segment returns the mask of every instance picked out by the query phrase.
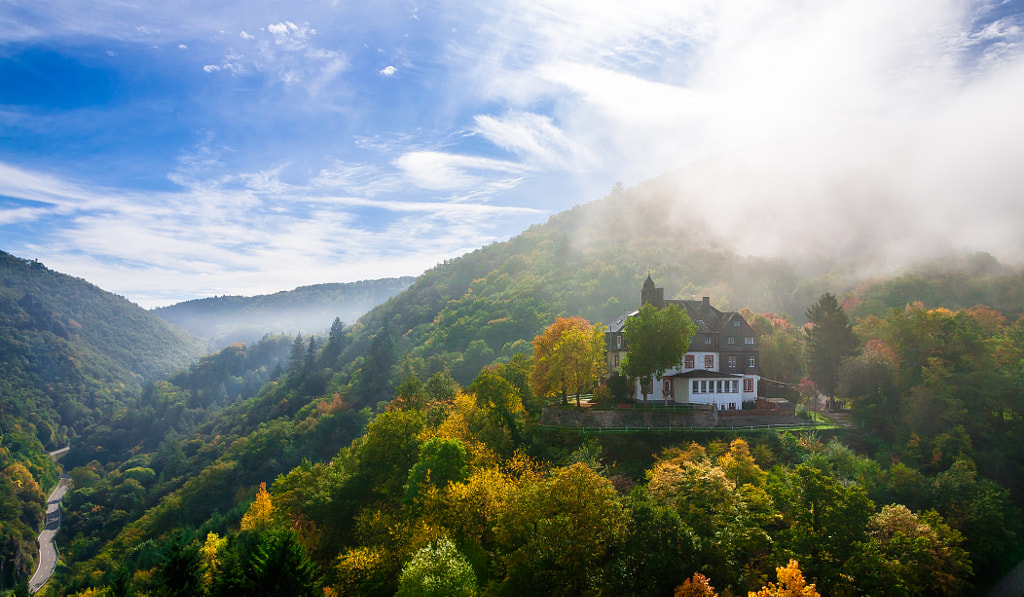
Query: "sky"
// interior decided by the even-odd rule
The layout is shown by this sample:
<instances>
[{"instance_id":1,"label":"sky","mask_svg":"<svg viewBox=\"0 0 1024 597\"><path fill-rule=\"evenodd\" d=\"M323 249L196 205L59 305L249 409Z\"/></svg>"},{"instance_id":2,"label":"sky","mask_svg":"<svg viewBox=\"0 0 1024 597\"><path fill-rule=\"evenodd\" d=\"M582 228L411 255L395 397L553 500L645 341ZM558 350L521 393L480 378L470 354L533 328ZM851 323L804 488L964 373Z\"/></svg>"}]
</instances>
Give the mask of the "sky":
<instances>
[{"instance_id":1,"label":"sky","mask_svg":"<svg viewBox=\"0 0 1024 597\"><path fill-rule=\"evenodd\" d=\"M882 0L748 0L452 2L53 0L0 0L0 249L79 277L148 307L212 295L269 293L308 284L419 274L442 261L511 236L571 206L601 198L618 182L629 186L681 167L680 201L743 216L754 233L737 239L737 251L773 255L827 245L838 251L869 238L896 256L940 245L1021 258L1024 197L1024 1ZM708 223L726 232L735 218Z\"/></svg>"}]
</instances>

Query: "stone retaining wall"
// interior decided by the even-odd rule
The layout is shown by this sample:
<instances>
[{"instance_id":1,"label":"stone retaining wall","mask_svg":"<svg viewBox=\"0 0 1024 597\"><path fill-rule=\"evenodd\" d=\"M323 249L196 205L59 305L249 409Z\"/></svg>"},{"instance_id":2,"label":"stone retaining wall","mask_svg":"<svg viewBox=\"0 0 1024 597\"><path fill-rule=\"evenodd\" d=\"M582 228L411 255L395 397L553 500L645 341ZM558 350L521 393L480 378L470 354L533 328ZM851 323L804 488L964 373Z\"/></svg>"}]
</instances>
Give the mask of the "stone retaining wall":
<instances>
[{"instance_id":1,"label":"stone retaining wall","mask_svg":"<svg viewBox=\"0 0 1024 597\"><path fill-rule=\"evenodd\" d=\"M692 411L654 410L586 410L551 408L543 408L540 421L542 425L596 428L649 427L688 427L721 428L792 424L807 424L806 420L791 414L768 411L761 413L754 411L727 411L721 412L709 410Z\"/></svg>"},{"instance_id":2,"label":"stone retaining wall","mask_svg":"<svg viewBox=\"0 0 1024 597\"><path fill-rule=\"evenodd\" d=\"M574 410L554 408L544 408L541 417L541 424L546 425L578 427L601 427L605 428L620 427L714 427L718 420L714 411L697 411L615 410Z\"/></svg>"}]
</instances>

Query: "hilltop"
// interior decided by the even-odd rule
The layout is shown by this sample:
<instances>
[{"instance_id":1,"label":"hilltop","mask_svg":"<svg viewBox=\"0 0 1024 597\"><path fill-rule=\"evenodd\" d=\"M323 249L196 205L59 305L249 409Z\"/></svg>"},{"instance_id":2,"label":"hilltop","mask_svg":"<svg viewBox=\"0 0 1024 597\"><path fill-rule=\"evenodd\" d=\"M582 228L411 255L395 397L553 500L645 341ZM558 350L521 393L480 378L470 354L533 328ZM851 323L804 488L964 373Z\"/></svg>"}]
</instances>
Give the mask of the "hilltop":
<instances>
[{"instance_id":1,"label":"hilltop","mask_svg":"<svg viewBox=\"0 0 1024 597\"><path fill-rule=\"evenodd\" d=\"M413 276L360 281L349 283L330 283L299 287L293 290L249 297L237 296L225 296L197 299L153 309L153 313L168 321L184 328L197 336L209 338L215 346L221 347L238 342L252 344L268 333L293 333L316 334L327 331L336 317L351 323L369 310L401 292L414 282Z\"/></svg>"}]
</instances>

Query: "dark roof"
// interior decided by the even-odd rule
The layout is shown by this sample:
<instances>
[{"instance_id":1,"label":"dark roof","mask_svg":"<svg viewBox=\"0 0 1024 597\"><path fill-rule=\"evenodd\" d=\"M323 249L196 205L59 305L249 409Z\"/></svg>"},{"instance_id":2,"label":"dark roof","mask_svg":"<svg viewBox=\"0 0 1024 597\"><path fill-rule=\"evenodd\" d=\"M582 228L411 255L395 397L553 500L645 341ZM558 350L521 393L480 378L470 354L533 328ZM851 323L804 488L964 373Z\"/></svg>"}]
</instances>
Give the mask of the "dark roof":
<instances>
[{"instance_id":1,"label":"dark roof","mask_svg":"<svg viewBox=\"0 0 1024 597\"><path fill-rule=\"evenodd\" d=\"M615 333L622 332L625 326L625 322L627 318L635 315L639 313L639 311L634 311L617 319L616 321L609 325L608 332Z\"/></svg>"},{"instance_id":2,"label":"dark roof","mask_svg":"<svg viewBox=\"0 0 1024 597\"><path fill-rule=\"evenodd\" d=\"M714 378L742 378L742 375L734 374L728 374L715 371L698 369L694 369L683 373L678 373L671 376L673 378L703 379Z\"/></svg>"}]
</instances>

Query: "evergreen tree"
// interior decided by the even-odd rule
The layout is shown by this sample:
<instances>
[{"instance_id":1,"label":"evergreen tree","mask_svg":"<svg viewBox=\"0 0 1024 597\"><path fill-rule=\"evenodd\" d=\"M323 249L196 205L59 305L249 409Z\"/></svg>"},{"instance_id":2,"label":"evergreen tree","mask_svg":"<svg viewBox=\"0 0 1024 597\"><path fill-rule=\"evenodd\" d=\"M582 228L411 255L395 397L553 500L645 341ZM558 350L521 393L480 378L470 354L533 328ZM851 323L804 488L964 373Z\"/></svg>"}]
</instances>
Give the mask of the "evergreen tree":
<instances>
[{"instance_id":1,"label":"evergreen tree","mask_svg":"<svg viewBox=\"0 0 1024 597\"><path fill-rule=\"evenodd\" d=\"M806 310L806 314L809 324L806 328L807 338L807 371L819 391L829 396L834 396L839 384L839 370L842 359L853 354L858 342L845 311L832 293L824 293L817 302Z\"/></svg>"},{"instance_id":2,"label":"evergreen tree","mask_svg":"<svg viewBox=\"0 0 1024 597\"><path fill-rule=\"evenodd\" d=\"M306 346L301 334L297 334L291 350L289 358L288 373L290 377L296 376L302 372L304 364L306 352Z\"/></svg>"},{"instance_id":3,"label":"evergreen tree","mask_svg":"<svg viewBox=\"0 0 1024 597\"><path fill-rule=\"evenodd\" d=\"M345 333L344 324L341 319L336 317L331 327L327 341L320 355L320 363L322 367L333 367L337 365L337 362L342 352L348 345L350 340Z\"/></svg>"},{"instance_id":4,"label":"evergreen tree","mask_svg":"<svg viewBox=\"0 0 1024 597\"><path fill-rule=\"evenodd\" d=\"M368 349L360 375L357 394L362 404L371 404L391 399L391 380L392 370L396 363L396 349L394 339L389 328L385 326L373 338Z\"/></svg>"}]
</instances>

